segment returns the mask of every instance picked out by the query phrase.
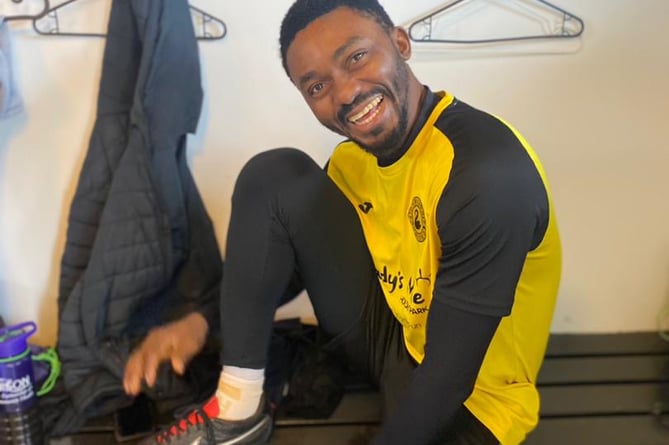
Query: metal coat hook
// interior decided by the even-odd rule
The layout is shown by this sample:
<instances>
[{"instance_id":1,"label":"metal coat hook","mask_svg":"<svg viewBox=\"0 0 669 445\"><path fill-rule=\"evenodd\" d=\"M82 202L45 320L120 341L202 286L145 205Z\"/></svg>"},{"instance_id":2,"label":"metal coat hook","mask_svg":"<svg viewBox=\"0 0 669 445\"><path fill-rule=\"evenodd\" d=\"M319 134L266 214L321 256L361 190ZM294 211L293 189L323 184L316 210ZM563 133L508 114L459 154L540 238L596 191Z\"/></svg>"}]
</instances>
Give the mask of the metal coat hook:
<instances>
[{"instance_id":1,"label":"metal coat hook","mask_svg":"<svg viewBox=\"0 0 669 445\"><path fill-rule=\"evenodd\" d=\"M79 0L68 0L54 7L50 8L40 17L33 19L32 24L36 33L47 36L65 36L88 37L103 37L106 35L101 33L71 32L63 32L60 30L59 15L59 10L72 3L73 3ZM50 27L46 29L41 29L37 23L44 19L48 19Z\"/></svg>"},{"instance_id":2,"label":"metal coat hook","mask_svg":"<svg viewBox=\"0 0 669 445\"><path fill-rule=\"evenodd\" d=\"M45 0L45 8L39 15L33 16L24 16L20 19L31 19L34 31L40 35L49 36L84 37L106 37L105 33L71 32L62 30L59 18L59 11L65 7L80 0L68 0L54 7L49 8L48 1ZM196 32L196 38L199 40L219 40L225 37L227 33L227 27L222 20L196 7L189 5L191 16L197 18L199 23L195 26Z\"/></svg>"},{"instance_id":3,"label":"metal coat hook","mask_svg":"<svg viewBox=\"0 0 669 445\"><path fill-rule=\"evenodd\" d=\"M36 20L42 17L47 14L50 8L49 2L48 0L44 0L44 6L42 10L38 13L33 15L21 15L5 16L3 21L10 21L31 20ZM24 0L12 0L12 2L18 4Z\"/></svg>"},{"instance_id":4,"label":"metal coat hook","mask_svg":"<svg viewBox=\"0 0 669 445\"><path fill-rule=\"evenodd\" d=\"M224 38L227 33L227 27L223 21L200 9L191 5L190 10L201 18L200 31L197 35L198 40L218 40ZM213 33L209 31L213 28L218 32ZM196 33L198 27L196 25Z\"/></svg>"},{"instance_id":5,"label":"metal coat hook","mask_svg":"<svg viewBox=\"0 0 669 445\"><path fill-rule=\"evenodd\" d=\"M408 29L409 37L415 42L438 43L469 44L491 43L537 39L556 38L574 38L580 36L585 29L585 25L582 19L571 13L545 0L532 0L548 7L561 15L562 19L558 32L547 34L525 35L507 37L472 39L445 39L434 37L433 32L434 19L446 11L468 0L456 0L435 11L416 20L410 24Z\"/></svg>"}]
</instances>

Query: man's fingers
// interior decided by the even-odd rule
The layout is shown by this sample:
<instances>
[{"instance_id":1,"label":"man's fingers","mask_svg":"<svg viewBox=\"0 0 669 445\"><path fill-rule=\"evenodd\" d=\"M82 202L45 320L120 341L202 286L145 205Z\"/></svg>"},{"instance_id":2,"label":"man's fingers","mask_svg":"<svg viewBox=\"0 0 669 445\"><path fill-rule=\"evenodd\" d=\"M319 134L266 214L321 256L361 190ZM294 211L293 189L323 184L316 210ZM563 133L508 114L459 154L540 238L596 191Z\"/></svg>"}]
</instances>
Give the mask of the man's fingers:
<instances>
[{"instance_id":1,"label":"man's fingers","mask_svg":"<svg viewBox=\"0 0 669 445\"><path fill-rule=\"evenodd\" d=\"M149 352L146 356L143 369L144 379L149 387L153 387L156 379L157 369L159 365L163 358L154 352Z\"/></svg>"},{"instance_id":2,"label":"man's fingers","mask_svg":"<svg viewBox=\"0 0 669 445\"><path fill-rule=\"evenodd\" d=\"M180 357L173 355L171 359L171 364L174 371L179 375L183 375L185 371L185 364L184 360Z\"/></svg>"},{"instance_id":3,"label":"man's fingers","mask_svg":"<svg viewBox=\"0 0 669 445\"><path fill-rule=\"evenodd\" d=\"M127 387L126 391L130 394L137 395L141 389L142 381L146 381L147 385L151 388L155 383L157 367L164 358L161 355L165 354L148 338L131 356L126 367L126 375L125 382L127 382Z\"/></svg>"},{"instance_id":4,"label":"man's fingers","mask_svg":"<svg viewBox=\"0 0 669 445\"><path fill-rule=\"evenodd\" d=\"M177 359L180 363L181 368L183 373L187 365L195 355L199 352L200 348L199 346L191 341L184 341L177 345L175 349L172 354L172 360Z\"/></svg>"},{"instance_id":5,"label":"man's fingers","mask_svg":"<svg viewBox=\"0 0 669 445\"><path fill-rule=\"evenodd\" d=\"M152 330L136 351L133 352L126 366L123 385L126 392L131 395L137 395L141 390L142 380L151 388L156 384L158 367L165 361L170 361L173 369L178 374L184 374L187 364L202 347L202 341L194 341L188 337L193 324L200 321L196 318L190 318L181 322L177 322ZM203 332L206 332L206 320L205 324Z\"/></svg>"},{"instance_id":6,"label":"man's fingers","mask_svg":"<svg viewBox=\"0 0 669 445\"><path fill-rule=\"evenodd\" d=\"M124 379L123 383L125 392L129 395L135 396L139 393L141 386L141 381L144 373L143 366L143 355L140 353L133 353L126 364L124 375Z\"/></svg>"},{"instance_id":7,"label":"man's fingers","mask_svg":"<svg viewBox=\"0 0 669 445\"><path fill-rule=\"evenodd\" d=\"M177 374L182 375L184 374L187 365L194 356L198 352L198 348L193 343L188 341L184 341L176 345L174 349L171 354L170 360L171 360L172 367Z\"/></svg>"}]
</instances>

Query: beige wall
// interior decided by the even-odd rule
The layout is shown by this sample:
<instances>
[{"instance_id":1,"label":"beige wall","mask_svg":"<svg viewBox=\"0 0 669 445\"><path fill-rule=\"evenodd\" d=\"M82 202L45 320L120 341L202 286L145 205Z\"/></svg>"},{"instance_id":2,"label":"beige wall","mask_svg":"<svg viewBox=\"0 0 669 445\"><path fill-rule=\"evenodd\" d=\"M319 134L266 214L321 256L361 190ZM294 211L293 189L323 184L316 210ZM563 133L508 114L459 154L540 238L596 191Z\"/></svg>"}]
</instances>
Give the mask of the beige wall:
<instances>
[{"instance_id":1,"label":"beige wall","mask_svg":"<svg viewBox=\"0 0 669 445\"><path fill-rule=\"evenodd\" d=\"M456 48L415 44L412 65L419 78L434 89L446 89L473 105L502 116L524 133L541 157L550 178L562 232L565 254L564 279L553 327L554 332L613 332L655 329L657 313L669 300L669 175L664 171L669 163L669 51L669 35L664 26L669 15L669 2L662 0L554 0L586 21L586 31L580 40L536 44ZM18 24L14 26L15 67L26 106L24 115L0 122L0 311L11 323L33 318L40 322L39 342L54 343L56 328L55 303L68 208L93 122L104 40L38 37ZM235 176L245 161L262 149L285 145L301 147L322 163L339 138L318 125L282 71L278 57L278 25L291 0L232 2L196 0L192 3L224 19L230 30L225 40L200 44L206 100L197 134L189 139L189 154L194 175L213 220L222 248L229 218L229 200ZM382 2L400 25L443 3L435 0L386 0ZM84 0L88 26L103 27L110 0Z\"/></svg>"}]
</instances>

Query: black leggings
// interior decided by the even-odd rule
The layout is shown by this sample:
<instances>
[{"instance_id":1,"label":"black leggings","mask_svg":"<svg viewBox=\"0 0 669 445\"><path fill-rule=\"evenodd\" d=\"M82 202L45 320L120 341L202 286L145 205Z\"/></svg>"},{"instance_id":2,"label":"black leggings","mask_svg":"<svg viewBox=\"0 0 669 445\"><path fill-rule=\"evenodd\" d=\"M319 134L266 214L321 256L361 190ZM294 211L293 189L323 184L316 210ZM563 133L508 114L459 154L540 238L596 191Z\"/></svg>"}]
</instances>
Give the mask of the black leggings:
<instances>
[{"instance_id":1,"label":"black leggings","mask_svg":"<svg viewBox=\"0 0 669 445\"><path fill-rule=\"evenodd\" d=\"M240 173L233 193L231 219L228 234L221 302L221 323L223 343L222 363L228 365L260 369L265 366L275 309L292 281L300 281L307 291L320 327L346 355L348 360L382 387L389 385L392 395L399 394L415 365L403 344L401 327L387 307L356 211L350 202L315 162L304 153L295 149L284 148L264 152L251 159ZM393 405L394 396L388 395L387 405Z\"/></svg>"},{"instance_id":2,"label":"black leggings","mask_svg":"<svg viewBox=\"0 0 669 445\"><path fill-rule=\"evenodd\" d=\"M227 241L221 297L222 364L259 369L265 367L273 319L276 308L292 282L299 281L307 291L320 327L345 354L347 359L380 386L386 410L392 409L409 380L411 373L416 365L404 347L401 328L386 304L363 234L359 219L353 206L326 174L309 156L295 149L285 148L264 152L251 159L241 171L234 189ZM479 422L485 433L492 436Z\"/></svg>"},{"instance_id":3,"label":"black leggings","mask_svg":"<svg viewBox=\"0 0 669 445\"><path fill-rule=\"evenodd\" d=\"M232 199L231 219L228 232L221 300L221 325L223 342L223 364L254 368L264 368L275 310L291 281L300 281L307 291L320 326L326 334L335 337L350 331L361 322L363 310L369 297L381 295L373 264L365 242L358 218L351 204L315 162L299 150L283 148L265 152L253 157L239 173Z\"/></svg>"}]
</instances>

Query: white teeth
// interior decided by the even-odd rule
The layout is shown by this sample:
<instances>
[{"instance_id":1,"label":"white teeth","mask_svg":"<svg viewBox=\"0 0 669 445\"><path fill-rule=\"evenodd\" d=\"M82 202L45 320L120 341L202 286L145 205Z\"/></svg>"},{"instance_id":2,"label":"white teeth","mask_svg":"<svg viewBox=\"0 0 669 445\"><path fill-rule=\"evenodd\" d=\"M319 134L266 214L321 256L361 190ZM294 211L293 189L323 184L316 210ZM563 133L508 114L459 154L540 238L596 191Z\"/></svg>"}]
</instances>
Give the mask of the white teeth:
<instances>
[{"instance_id":1,"label":"white teeth","mask_svg":"<svg viewBox=\"0 0 669 445\"><path fill-rule=\"evenodd\" d=\"M349 118L349 121L356 124L360 124L362 122L357 122L365 116L376 107L379 105L383 98L383 95L377 95L363 110ZM370 120L369 118L364 121L365 123ZM370 118L376 115L376 111Z\"/></svg>"}]
</instances>

